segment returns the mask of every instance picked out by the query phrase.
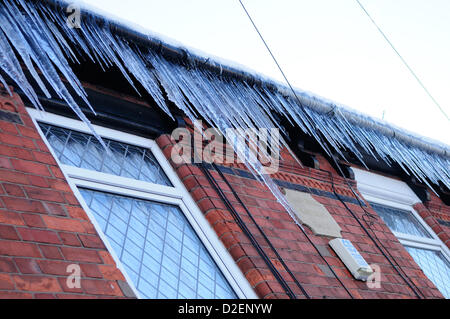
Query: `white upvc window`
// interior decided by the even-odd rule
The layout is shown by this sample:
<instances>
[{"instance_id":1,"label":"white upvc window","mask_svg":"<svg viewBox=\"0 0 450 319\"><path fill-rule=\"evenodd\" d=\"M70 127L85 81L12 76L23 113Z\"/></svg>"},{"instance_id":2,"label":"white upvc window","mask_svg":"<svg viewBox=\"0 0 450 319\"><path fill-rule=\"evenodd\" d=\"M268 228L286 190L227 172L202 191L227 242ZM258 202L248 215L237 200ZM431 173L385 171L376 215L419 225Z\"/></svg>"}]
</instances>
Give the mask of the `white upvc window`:
<instances>
[{"instance_id":1,"label":"white upvc window","mask_svg":"<svg viewBox=\"0 0 450 319\"><path fill-rule=\"evenodd\" d=\"M436 286L446 298L450 298L450 253L447 247L413 208L414 204L419 203L420 199L415 194L406 183L360 169L353 168L358 185L358 189L364 197L387 225L427 276Z\"/></svg>"},{"instance_id":2,"label":"white upvc window","mask_svg":"<svg viewBox=\"0 0 450 319\"><path fill-rule=\"evenodd\" d=\"M109 154L92 135L88 127L80 121L28 108L28 111L47 145L61 168L75 195L84 209L136 295L140 298L200 299L207 298L258 298L253 290L201 212L157 145L153 140L98 126L93 126L111 149Z\"/></svg>"}]
</instances>

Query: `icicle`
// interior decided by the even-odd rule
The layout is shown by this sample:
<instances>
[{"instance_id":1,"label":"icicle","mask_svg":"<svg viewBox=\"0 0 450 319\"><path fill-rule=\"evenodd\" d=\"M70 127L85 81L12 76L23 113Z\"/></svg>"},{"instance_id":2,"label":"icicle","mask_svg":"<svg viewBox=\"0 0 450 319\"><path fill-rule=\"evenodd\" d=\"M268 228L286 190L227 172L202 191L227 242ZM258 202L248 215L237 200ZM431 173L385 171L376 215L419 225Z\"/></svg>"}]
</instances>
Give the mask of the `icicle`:
<instances>
[{"instance_id":1,"label":"icicle","mask_svg":"<svg viewBox=\"0 0 450 319\"><path fill-rule=\"evenodd\" d=\"M390 165L396 162L407 173L428 184L441 182L450 188L450 156L438 155L408 144L394 137L386 135L368 125L362 126L359 121L380 126L375 120L363 115L350 118L334 104L307 93L299 91L293 96L287 88L268 89L265 83L252 85L242 80L214 73L188 58L184 65L168 60L150 48L142 48L125 40L113 32L109 22L105 21L99 25L95 19L85 13L80 30L66 27L64 11L49 8L39 1L17 0L4 0L0 5L0 29L1 53L0 68L13 79L35 105L40 107L36 94L20 68L19 55L40 88L49 96L47 89L34 68L33 63L41 70L43 76L59 97L63 99L86 124L93 128L59 77L59 71L79 96L90 106L84 89L71 69L67 59L76 63L86 57L99 64L103 70L116 66L132 86L137 90L133 81L137 80L152 97L160 108L170 116L161 86L171 101L194 122L200 116L225 136L229 128L242 129L273 128L280 127L272 112L278 113L307 134L313 137L330 156L336 152L344 157L344 152L350 151L363 163L363 152ZM246 153L245 144L256 145L253 136L236 136L241 142L234 146L236 152L253 174L263 181L290 214L292 211L276 185L264 172L263 165ZM286 141L282 138L279 145L271 145L271 152L280 147L286 147L291 152ZM332 112L323 112L324 103L332 108ZM17 58L9 43L17 50ZM0 81L8 88L4 80L0 75ZM93 129L95 137L101 140ZM223 65L216 64L221 70Z\"/></svg>"},{"instance_id":2,"label":"icicle","mask_svg":"<svg viewBox=\"0 0 450 319\"><path fill-rule=\"evenodd\" d=\"M15 48L17 50L28 69L40 88L44 93L47 98L50 98L51 96L43 82L41 80L35 69L31 60L37 61L37 58L33 54L33 52L27 44L27 42L23 36L22 32L19 30L14 30L14 28L11 24L13 20L12 16L4 8L0 8L1 20L1 27ZM32 55L32 57L29 56Z\"/></svg>"},{"instance_id":3,"label":"icicle","mask_svg":"<svg viewBox=\"0 0 450 319\"><path fill-rule=\"evenodd\" d=\"M6 91L7 91L10 96L12 96L12 93L9 87L9 86L1 75L0 76L0 82L3 86Z\"/></svg>"},{"instance_id":4,"label":"icicle","mask_svg":"<svg viewBox=\"0 0 450 319\"><path fill-rule=\"evenodd\" d=\"M6 73L14 80L32 102L40 108L41 106L38 98L32 87L28 82L22 70L21 66L8 42L8 41L3 32L0 29L0 66L3 70Z\"/></svg>"}]
</instances>

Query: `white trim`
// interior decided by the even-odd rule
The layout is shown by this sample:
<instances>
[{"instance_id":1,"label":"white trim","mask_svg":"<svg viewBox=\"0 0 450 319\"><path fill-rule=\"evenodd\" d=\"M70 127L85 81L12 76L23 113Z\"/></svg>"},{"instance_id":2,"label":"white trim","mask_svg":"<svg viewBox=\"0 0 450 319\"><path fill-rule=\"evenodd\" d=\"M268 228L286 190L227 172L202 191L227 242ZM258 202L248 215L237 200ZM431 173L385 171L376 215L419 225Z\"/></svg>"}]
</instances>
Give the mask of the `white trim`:
<instances>
[{"instance_id":1,"label":"white trim","mask_svg":"<svg viewBox=\"0 0 450 319\"><path fill-rule=\"evenodd\" d=\"M401 181L391 178L390 178L364 170L352 167L358 187L358 190L365 196L369 196L380 199L387 199L391 202L412 206L413 205L420 202L420 200L407 184Z\"/></svg>"},{"instance_id":2,"label":"white trim","mask_svg":"<svg viewBox=\"0 0 450 319\"><path fill-rule=\"evenodd\" d=\"M177 198L168 196L161 195L157 193L153 193L150 191L141 191L139 190L126 188L102 182L90 181L89 180L73 178L74 183L79 187L83 188L87 188L98 191L102 191L106 192L135 198L145 200L155 201L160 202L165 204L180 205L183 203L182 197Z\"/></svg>"},{"instance_id":3,"label":"white trim","mask_svg":"<svg viewBox=\"0 0 450 319\"><path fill-rule=\"evenodd\" d=\"M136 288L126 272L118 257L112 248L78 189L78 187L86 187L132 197L157 201L170 204L178 205L225 277L239 298L257 299L258 297L241 271L200 210L156 143L149 139L95 125L95 129L100 136L110 139L150 149L174 187L163 186L150 183L74 167L61 164L40 128L37 121L87 133L91 133L89 128L83 122L50 113L42 112L31 108L27 108L29 114L47 146L60 167L72 190L102 239L106 247L113 257L118 267L122 272L136 296L140 297Z\"/></svg>"},{"instance_id":4,"label":"white trim","mask_svg":"<svg viewBox=\"0 0 450 319\"><path fill-rule=\"evenodd\" d=\"M416 236L408 234L401 233L393 231L394 235L401 241L415 243L419 243L429 247L433 246L436 247L440 247L440 243L436 241L437 240L433 237L434 238L428 238ZM433 236L433 233L429 235Z\"/></svg>"},{"instance_id":5,"label":"white trim","mask_svg":"<svg viewBox=\"0 0 450 319\"><path fill-rule=\"evenodd\" d=\"M431 244L431 245L421 242L419 242L408 240L400 240L401 243L406 246L409 246L422 249L438 251L442 253L448 260L448 258L447 254L443 251L442 251L440 246L435 244Z\"/></svg>"},{"instance_id":6,"label":"white trim","mask_svg":"<svg viewBox=\"0 0 450 319\"><path fill-rule=\"evenodd\" d=\"M103 184L106 186L115 186L130 190L145 191L151 193L158 194L175 198L182 198L184 194L180 194L180 190L176 188L168 186L155 184L129 178L109 174L90 170L67 165L62 164L61 168L66 171L69 177L79 180L95 182Z\"/></svg>"}]
</instances>

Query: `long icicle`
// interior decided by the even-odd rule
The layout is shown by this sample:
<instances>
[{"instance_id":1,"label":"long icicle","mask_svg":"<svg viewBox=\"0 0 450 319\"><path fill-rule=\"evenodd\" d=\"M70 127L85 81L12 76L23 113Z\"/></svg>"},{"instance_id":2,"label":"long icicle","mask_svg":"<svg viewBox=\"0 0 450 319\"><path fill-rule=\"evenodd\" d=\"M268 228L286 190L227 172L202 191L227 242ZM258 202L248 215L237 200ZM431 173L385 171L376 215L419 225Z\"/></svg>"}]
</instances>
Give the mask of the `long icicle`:
<instances>
[{"instance_id":1,"label":"long icicle","mask_svg":"<svg viewBox=\"0 0 450 319\"><path fill-rule=\"evenodd\" d=\"M395 161L407 172L425 183L443 184L450 188L450 151L446 148L448 156L435 154L373 129L367 125L363 126L353 117L350 121L339 107L328 101L332 111L327 113L319 111L316 107L325 101L305 92L297 91L301 104L286 93L286 88L269 89L264 84L250 84L236 78L215 73L192 60L187 51L187 61L170 61L150 47L140 47L115 33L110 22L106 20L102 23L85 13L81 29L67 28L64 10L45 7L45 2L24 0L4 0L0 5L0 35L3 47L0 69L17 84L37 108L41 107L32 86L20 68L19 60L23 61L39 87L48 95L44 84L32 66L34 62L58 97L66 101L73 110L93 131L95 136L102 141L58 75L59 71L77 94L90 107L86 93L70 66L68 60L78 62L87 56L105 70L116 66L135 89L134 80L138 81L163 111L172 117L164 99L164 94L193 121L200 116L224 135L228 129L282 128L272 113L278 113L307 134L315 138L329 155L335 152L343 156L345 151L353 152L362 162L364 152L391 165ZM235 150L254 175L264 182L285 207L284 201L270 177L265 175L261 163L247 160L242 145L234 145ZM361 115L361 121L376 123L374 119ZM247 143L254 144L252 137L240 136ZM281 139L280 146L290 148L285 140ZM6 85L5 80L0 76L0 82Z\"/></svg>"}]
</instances>

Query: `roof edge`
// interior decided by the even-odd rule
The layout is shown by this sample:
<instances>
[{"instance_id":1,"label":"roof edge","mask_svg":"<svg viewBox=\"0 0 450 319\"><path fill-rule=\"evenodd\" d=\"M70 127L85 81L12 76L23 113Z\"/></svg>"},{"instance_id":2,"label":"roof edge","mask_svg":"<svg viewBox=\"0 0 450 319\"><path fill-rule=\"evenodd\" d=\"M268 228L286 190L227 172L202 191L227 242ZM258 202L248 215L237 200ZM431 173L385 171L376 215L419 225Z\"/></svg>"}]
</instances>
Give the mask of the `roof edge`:
<instances>
[{"instance_id":1,"label":"roof edge","mask_svg":"<svg viewBox=\"0 0 450 319\"><path fill-rule=\"evenodd\" d=\"M296 88L294 94L287 85L281 83L266 77L240 69L234 67L223 63L216 62L214 58L205 57L192 52L184 47L171 44L155 36L148 34L142 32L129 26L126 22L115 19L108 19L108 16L103 15L83 3L80 3L82 10L90 16L102 23L106 20L110 23L111 27L117 34L131 39L143 45L149 45L164 55L195 63L199 66L209 69L214 72L227 75L251 83L258 85L263 85L270 89L281 93L292 98L298 97L302 104L319 113L333 113L337 108L344 117L349 121L359 126L374 130L386 136L394 138L411 146L445 157L450 158L450 146L417 134L402 129L380 120L351 109L343 105L339 105L314 94ZM53 6L64 10L64 2L67 6L69 2L65 0L41 0Z\"/></svg>"}]
</instances>

